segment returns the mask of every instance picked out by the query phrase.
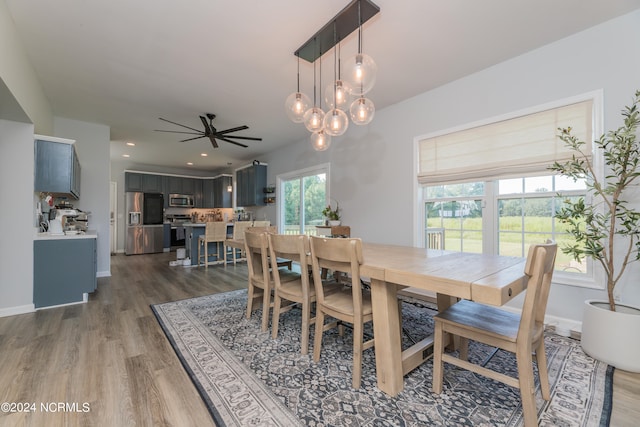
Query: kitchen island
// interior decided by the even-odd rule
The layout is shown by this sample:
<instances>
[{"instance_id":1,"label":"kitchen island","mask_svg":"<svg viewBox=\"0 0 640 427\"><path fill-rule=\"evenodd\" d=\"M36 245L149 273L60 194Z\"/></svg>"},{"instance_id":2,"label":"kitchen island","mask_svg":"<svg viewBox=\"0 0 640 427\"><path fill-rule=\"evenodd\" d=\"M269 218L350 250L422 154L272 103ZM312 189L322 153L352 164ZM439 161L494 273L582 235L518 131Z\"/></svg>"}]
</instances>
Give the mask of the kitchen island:
<instances>
[{"instance_id":1,"label":"kitchen island","mask_svg":"<svg viewBox=\"0 0 640 427\"><path fill-rule=\"evenodd\" d=\"M204 235L205 231L206 223L198 223L186 222L182 225L185 227L185 239L186 257L190 258L192 267L198 265L198 242L199 236ZM227 234L228 238L233 237L233 222L227 224ZM210 258L214 258L216 251L211 248L210 253ZM213 243L209 244L213 246Z\"/></svg>"},{"instance_id":2,"label":"kitchen island","mask_svg":"<svg viewBox=\"0 0 640 427\"><path fill-rule=\"evenodd\" d=\"M58 235L47 233L37 233L34 238L34 289L33 300L35 309L68 304L86 302L88 297L88 293L95 291L97 284L97 231L90 230L85 233L79 234Z\"/></svg>"}]
</instances>

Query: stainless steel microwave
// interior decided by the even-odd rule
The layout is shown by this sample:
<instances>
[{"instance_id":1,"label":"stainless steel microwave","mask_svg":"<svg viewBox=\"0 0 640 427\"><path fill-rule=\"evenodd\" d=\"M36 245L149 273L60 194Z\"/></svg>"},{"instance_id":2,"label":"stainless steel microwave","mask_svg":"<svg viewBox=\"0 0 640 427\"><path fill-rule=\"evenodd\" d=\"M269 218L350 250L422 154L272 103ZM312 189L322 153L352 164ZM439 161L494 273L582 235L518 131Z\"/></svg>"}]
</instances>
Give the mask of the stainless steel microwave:
<instances>
[{"instance_id":1,"label":"stainless steel microwave","mask_svg":"<svg viewBox=\"0 0 640 427\"><path fill-rule=\"evenodd\" d=\"M174 194L169 194L169 207L185 207L189 208L194 207L194 195Z\"/></svg>"}]
</instances>

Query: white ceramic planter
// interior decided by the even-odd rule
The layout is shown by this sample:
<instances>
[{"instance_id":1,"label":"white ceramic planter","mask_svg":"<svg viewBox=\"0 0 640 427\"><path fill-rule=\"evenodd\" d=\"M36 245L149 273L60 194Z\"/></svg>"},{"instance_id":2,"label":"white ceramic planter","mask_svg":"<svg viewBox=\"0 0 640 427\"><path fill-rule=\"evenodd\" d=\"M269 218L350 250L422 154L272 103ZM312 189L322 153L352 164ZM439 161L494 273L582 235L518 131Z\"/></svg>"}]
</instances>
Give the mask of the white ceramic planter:
<instances>
[{"instance_id":1,"label":"white ceramic planter","mask_svg":"<svg viewBox=\"0 0 640 427\"><path fill-rule=\"evenodd\" d=\"M341 221L339 220L330 220L328 221L330 226L339 226L341 223Z\"/></svg>"},{"instance_id":2,"label":"white ceramic planter","mask_svg":"<svg viewBox=\"0 0 640 427\"><path fill-rule=\"evenodd\" d=\"M607 363L619 369L631 372L640 373L640 308L616 303L616 312L610 311L608 302L599 300L586 300L584 306L581 339L582 348L589 356Z\"/></svg>"}]
</instances>

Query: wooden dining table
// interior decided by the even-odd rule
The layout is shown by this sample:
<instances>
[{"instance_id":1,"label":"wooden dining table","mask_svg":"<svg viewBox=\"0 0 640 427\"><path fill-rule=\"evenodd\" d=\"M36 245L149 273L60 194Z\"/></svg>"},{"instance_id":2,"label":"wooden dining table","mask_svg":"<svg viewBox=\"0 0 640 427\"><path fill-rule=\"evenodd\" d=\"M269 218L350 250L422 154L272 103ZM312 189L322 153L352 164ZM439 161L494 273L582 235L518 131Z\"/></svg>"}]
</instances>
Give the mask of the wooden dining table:
<instances>
[{"instance_id":1,"label":"wooden dining table","mask_svg":"<svg viewBox=\"0 0 640 427\"><path fill-rule=\"evenodd\" d=\"M429 358L433 352L433 337L427 337L403 351L401 345L401 319L397 299L397 290L409 287L435 292L439 311L444 310L459 299L466 299L497 306L502 305L526 289L527 277L524 273L525 258L457 252L363 242L363 263L361 267L361 276L370 279L374 329L377 387L389 395L395 396L404 389L404 376Z\"/></svg>"}]
</instances>

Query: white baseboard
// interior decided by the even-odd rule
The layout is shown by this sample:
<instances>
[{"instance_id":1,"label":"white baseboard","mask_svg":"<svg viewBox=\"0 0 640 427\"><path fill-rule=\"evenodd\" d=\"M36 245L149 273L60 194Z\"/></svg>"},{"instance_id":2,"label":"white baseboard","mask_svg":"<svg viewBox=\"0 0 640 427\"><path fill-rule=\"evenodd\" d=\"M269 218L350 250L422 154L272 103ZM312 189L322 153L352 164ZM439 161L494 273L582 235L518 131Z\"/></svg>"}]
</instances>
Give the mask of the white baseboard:
<instances>
[{"instance_id":1,"label":"white baseboard","mask_svg":"<svg viewBox=\"0 0 640 427\"><path fill-rule=\"evenodd\" d=\"M48 309L62 307L74 305L87 303L88 301L88 295L87 293L83 293L83 300L74 302L56 305L43 307L38 308L35 310L46 310Z\"/></svg>"},{"instance_id":2,"label":"white baseboard","mask_svg":"<svg viewBox=\"0 0 640 427\"><path fill-rule=\"evenodd\" d=\"M11 307L4 308L0 308L0 317L4 317L34 312L35 308L34 304L27 304L27 305Z\"/></svg>"},{"instance_id":3,"label":"white baseboard","mask_svg":"<svg viewBox=\"0 0 640 427\"><path fill-rule=\"evenodd\" d=\"M97 272L96 276L97 278L106 277L111 277L110 269L106 271L101 271Z\"/></svg>"}]
</instances>

